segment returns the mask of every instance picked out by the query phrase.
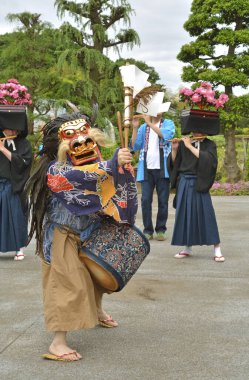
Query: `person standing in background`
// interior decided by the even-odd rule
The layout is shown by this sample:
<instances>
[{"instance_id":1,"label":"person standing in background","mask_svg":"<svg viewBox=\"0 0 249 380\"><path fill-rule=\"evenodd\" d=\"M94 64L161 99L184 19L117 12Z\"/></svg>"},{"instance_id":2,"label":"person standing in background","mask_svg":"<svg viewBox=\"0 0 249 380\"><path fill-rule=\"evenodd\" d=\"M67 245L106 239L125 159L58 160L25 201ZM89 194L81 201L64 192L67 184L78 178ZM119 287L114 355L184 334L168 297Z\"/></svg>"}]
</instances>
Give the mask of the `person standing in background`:
<instances>
[{"instance_id":1,"label":"person standing in background","mask_svg":"<svg viewBox=\"0 0 249 380\"><path fill-rule=\"evenodd\" d=\"M225 259L221 252L220 244L220 240L216 218L209 190L214 182L217 166L217 153L215 143L207 138L204 133L193 132L193 139L185 135L179 142L176 138L172 143L172 153L169 155L168 162L172 188L177 188L175 201L176 215L172 240L171 244L185 247L173 257L180 259L188 257L192 254L192 246L214 245L214 253L213 257L216 262L224 262ZM203 129L200 126L199 130Z\"/></svg>"},{"instance_id":2,"label":"person standing in background","mask_svg":"<svg viewBox=\"0 0 249 380\"><path fill-rule=\"evenodd\" d=\"M171 188L176 188L176 195L174 199L173 204L176 210L174 227L171 245L176 246L183 246L182 250L173 256L177 259L183 259L192 255L192 246L213 245L213 257L216 262L224 262L225 258L222 254L221 250L219 233L215 214L210 193L209 191L215 180L218 163L217 148L215 142L207 137L218 135L220 130L220 121L217 109L223 106L229 99L226 94L216 93L212 88L211 84L207 82L201 82L199 87L194 90L185 88L180 91L180 99L185 105L189 105L190 109L183 109L180 120L181 124L182 139L172 139L172 151L168 158L168 169L170 176Z\"/></svg>"},{"instance_id":3,"label":"person standing in background","mask_svg":"<svg viewBox=\"0 0 249 380\"><path fill-rule=\"evenodd\" d=\"M149 240L153 239L154 228L152 220L152 205L154 188L156 188L158 200L158 208L155 229L156 235L156 239L162 241L166 239L166 224L168 216L169 180L169 176L166 163L169 154L171 150L171 144L166 141L175 135L175 126L172 120L162 118L162 111L155 116L144 115L145 123L139 127L139 119L134 117L132 122L133 128L132 139L131 144L134 151L140 151L137 175L137 181L141 182L142 196L141 200L142 214L145 235Z\"/></svg>"},{"instance_id":4,"label":"person standing in background","mask_svg":"<svg viewBox=\"0 0 249 380\"><path fill-rule=\"evenodd\" d=\"M32 151L30 143L26 138L28 131L26 111L21 112L7 112L9 111L0 112L0 227L0 252L5 252L16 251L14 260L23 260L24 256L23 247L25 247L28 239L27 230L28 219L27 214L27 198L24 192L24 187L26 182L29 177L32 161Z\"/></svg>"}]
</instances>

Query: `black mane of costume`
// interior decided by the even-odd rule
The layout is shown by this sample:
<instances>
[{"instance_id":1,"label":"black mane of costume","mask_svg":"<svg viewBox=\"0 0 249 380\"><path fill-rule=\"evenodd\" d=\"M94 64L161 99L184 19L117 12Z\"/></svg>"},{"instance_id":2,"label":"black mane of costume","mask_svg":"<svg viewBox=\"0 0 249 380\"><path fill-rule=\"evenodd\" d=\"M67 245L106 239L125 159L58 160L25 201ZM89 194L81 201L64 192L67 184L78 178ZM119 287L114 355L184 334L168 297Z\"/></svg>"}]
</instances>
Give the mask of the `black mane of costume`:
<instances>
[{"instance_id":1,"label":"black mane of costume","mask_svg":"<svg viewBox=\"0 0 249 380\"><path fill-rule=\"evenodd\" d=\"M57 158L58 149L60 141L59 142L58 133L59 129L62 124L75 119L83 118L90 124L90 120L89 116L80 112L75 112L70 114L66 113L50 121L43 127L42 131L43 133L42 148L39 154L40 158L35 170L26 185L26 190L30 195L30 205L31 225L29 235L29 242L35 233L37 244L37 252L40 251L42 238L42 228L50 191L47 185L47 170L50 163Z\"/></svg>"}]
</instances>

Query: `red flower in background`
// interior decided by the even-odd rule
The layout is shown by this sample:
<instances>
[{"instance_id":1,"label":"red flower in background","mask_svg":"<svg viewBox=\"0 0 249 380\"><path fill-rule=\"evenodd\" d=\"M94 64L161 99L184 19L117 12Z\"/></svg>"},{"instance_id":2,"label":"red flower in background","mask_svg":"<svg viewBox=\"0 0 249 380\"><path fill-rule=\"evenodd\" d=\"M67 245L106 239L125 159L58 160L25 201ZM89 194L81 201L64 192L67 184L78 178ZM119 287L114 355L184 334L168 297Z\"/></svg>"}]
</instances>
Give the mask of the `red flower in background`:
<instances>
[{"instance_id":1,"label":"red flower in background","mask_svg":"<svg viewBox=\"0 0 249 380\"><path fill-rule=\"evenodd\" d=\"M53 192L57 193L59 192L72 190L74 188L72 184L63 176L58 174L56 175L48 174L47 179L47 183L49 187Z\"/></svg>"}]
</instances>

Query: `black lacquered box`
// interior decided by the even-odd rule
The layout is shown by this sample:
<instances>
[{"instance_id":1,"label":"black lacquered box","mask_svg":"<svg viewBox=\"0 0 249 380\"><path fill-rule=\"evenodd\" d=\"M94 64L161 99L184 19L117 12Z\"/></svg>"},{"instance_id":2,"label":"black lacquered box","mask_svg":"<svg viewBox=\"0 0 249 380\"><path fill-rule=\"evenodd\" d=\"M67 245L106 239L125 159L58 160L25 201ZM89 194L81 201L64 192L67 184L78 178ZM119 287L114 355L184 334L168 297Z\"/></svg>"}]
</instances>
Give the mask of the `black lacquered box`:
<instances>
[{"instance_id":1,"label":"black lacquered box","mask_svg":"<svg viewBox=\"0 0 249 380\"><path fill-rule=\"evenodd\" d=\"M11 105L0 105L0 130L9 129L23 131L27 131L27 120L26 107L23 105L13 105L9 104Z\"/></svg>"},{"instance_id":2,"label":"black lacquered box","mask_svg":"<svg viewBox=\"0 0 249 380\"><path fill-rule=\"evenodd\" d=\"M211 111L196 109L188 109L181 112L180 122L181 120L181 131L183 135L188 134L192 132L196 132L203 133L207 135L215 135L219 134L220 128L220 124L219 113L216 111Z\"/></svg>"}]
</instances>

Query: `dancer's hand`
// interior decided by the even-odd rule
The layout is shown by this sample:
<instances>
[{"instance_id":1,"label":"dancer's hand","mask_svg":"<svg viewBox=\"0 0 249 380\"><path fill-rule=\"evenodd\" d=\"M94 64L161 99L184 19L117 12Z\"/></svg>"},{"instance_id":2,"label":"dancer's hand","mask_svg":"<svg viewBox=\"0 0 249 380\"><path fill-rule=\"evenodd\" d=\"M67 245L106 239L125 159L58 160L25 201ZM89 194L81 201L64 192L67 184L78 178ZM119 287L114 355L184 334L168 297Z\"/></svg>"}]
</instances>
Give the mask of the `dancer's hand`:
<instances>
[{"instance_id":1,"label":"dancer's hand","mask_svg":"<svg viewBox=\"0 0 249 380\"><path fill-rule=\"evenodd\" d=\"M122 166L128 163L131 163L132 159L132 154L131 154L129 149L125 148L121 148L120 150L119 148L118 157L118 165L121 166Z\"/></svg>"}]
</instances>

